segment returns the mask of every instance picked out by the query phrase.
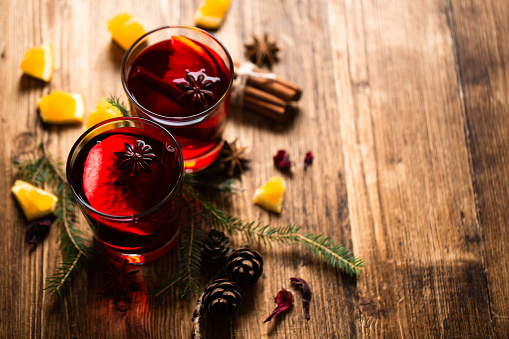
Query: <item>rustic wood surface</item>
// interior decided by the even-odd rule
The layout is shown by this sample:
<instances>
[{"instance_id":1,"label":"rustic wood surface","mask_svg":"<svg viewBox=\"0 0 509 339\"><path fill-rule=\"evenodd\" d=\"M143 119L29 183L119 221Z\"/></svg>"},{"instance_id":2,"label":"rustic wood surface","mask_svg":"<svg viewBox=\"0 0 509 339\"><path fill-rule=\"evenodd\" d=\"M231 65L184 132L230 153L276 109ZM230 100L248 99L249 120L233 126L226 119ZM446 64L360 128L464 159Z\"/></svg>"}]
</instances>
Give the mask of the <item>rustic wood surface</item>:
<instances>
[{"instance_id":1,"label":"rustic wood surface","mask_svg":"<svg viewBox=\"0 0 509 339\"><path fill-rule=\"evenodd\" d=\"M284 125L232 108L225 138L250 147L252 165L240 184L245 190L235 197L219 196L213 202L237 217L268 222L275 226L298 224L307 232L324 233L344 243L367 262L359 279L352 279L320 262L300 247L260 248L266 262L263 278L245 293L241 309L233 318L204 322L204 338L250 338L273 337L303 338L382 337L507 338L509 334L509 146L509 2L496 0L403 0L383 1L337 0L232 0L226 19L216 36L226 45L235 60L243 60L243 44L267 31L281 48L279 61L273 72L304 87L297 115ZM102 96L122 95L119 67L123 52L112 41L105 22L120 11L134 12L147 29L169 24L193 25L192 16L200 1L167 0L161 1L8 0L0 2L0 115L1 119L0 178L2 233L0 244L4 265L0 273L0 338L190 338L195 297L181 301L176 292L157 307L142 293L136 294L132 308L124 314L114 310L111 301L100 294L100 275L94 267L78 276L62 300L44 293L45 279L53 273L62 259L58 245L58 230L54 228L44 242L34 249L23 240L26 222L9 190L13 182L11 158L31 150L29 134L34 132L58 158L64 160L77 137L85 130L84 125L66 127L44 126L36 110L38 99L54 88L84 94L88 113ZM296 162L292 175L286 177L288 189L281 216L270 214L250 202L255 189L271 176L281 174L273 167L272 156L279 147L287 150ZM262 322L275 306L273 299L280 287L289 285L291 275L307 279L312 287L311 320L306 322L299 302L288 314L266 324ZM45 41L54 43L57 69L49 85L22 75L19 66L24 51ZM176 250L140 270L147 288L153 287L177 270ZM302 160L307 150L315 151L315 163L304 172Z\"/></svg>"}]
</instances>

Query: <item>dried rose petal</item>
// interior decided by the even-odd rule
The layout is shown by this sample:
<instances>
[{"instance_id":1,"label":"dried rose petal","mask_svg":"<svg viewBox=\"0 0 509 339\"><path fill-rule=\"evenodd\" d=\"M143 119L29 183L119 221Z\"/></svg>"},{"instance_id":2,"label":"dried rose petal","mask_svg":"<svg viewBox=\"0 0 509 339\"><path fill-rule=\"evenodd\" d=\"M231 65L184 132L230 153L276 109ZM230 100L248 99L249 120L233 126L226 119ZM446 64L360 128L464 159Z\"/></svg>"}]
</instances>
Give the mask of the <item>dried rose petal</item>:
<instances>
[{"instance_id":1,"label":"dried rose petal","mask_svg":"<svg viewBox=\"0 0 509 339\"><path fill-rule=\"evenodd\" d=\"M304 169L306 170L308 166L312 164L314 157L314 155L312 151L308 151L306 154L304 161Z\"/></svg>"},{"instance_id":2,"label":"dried rose petal","mask_svg":"<svg viewBox=\"0 0 509 339\"><path fill-rule=\"evenodd\" d=\"M31 244L36 244L42 241L46 236L49 232L49 229L55 217L53 215L34 220L29 223L27 228L25 237L25 241Z\"/></svg>"},{"instance_id":3,"label":"dried rose petal","mask_svg":"<svg viewBox=\"0 0 509 339\"><path fill-rule=\"evenodd\" d=\"M276 155L274 157L273 155L274 163L279 169L286 170L291 168L293 164L290 160L290 158L288 154L285 150L278 150Z\"/></svg>"},{"instance_id":4,"label":"dried rose petal","mask_svg":"<svg viewBox=\"0 0 509 339\"><path fill-rule=\"evenodd\" d=\"M278 293L276 297L275 296L275 301L278 305L274 310L264 322L264 323L271 320L274 317L278 314L285 311L286 310L292 305L293 301L293 293L283 287Z\"/></svg>"},{"instance_id":5,"label":"dried rose petal","mask_svg":"<svg viewBox=\"0 0 509 339\"><path fill-rule=\"evenodd\" d=\"M295 277L291 277L293 278L290 278L291 283L294 288L300 288L302 292L302 297L305 315L308 320L310 319L309 309L312 293L310 289L309 285L304 279Z\"/></svg>"}]
</instances>

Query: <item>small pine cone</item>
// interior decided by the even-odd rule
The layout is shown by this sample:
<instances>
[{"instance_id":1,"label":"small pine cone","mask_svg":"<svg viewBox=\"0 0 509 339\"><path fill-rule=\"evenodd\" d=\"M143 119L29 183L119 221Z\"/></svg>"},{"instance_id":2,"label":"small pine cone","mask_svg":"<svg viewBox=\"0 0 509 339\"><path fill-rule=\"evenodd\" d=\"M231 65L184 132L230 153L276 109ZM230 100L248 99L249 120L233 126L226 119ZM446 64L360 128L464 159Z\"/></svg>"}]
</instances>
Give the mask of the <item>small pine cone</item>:
<instances>
[{"instance_id":1,"label":"small pine cone","mask_svg":"<svg viewBox=\"0 0 509 339\"><path fill-rule=\"evenodd\" d=\"M263 260L259 252L246 247L242 247L231 253L228 258L226 270L228 276L230 280L235 282L240 285L247 285L257 282L263 271Z\"/></svg>"},{"instance_id":2,"label":"small pine cone","mask_svg":"<svg viewBox=\"0 0 509 339\"><path fill-rule=\"evenodd\" d=\"M242 300L239 288L237 284L226 279L216 279L208 284L204 291L203 302L203 306L209 314L219 317L231 315L236 312Z\"/></svg>"},{"instance_id":3,"label":"small pine cone","mask_svg":"<svg viewBox=\"0 0 509 339\"><path fill-rule=\"evenodd\" d=\"M215 230L211 230L206 236L203 241L202 254L203 259L210 263L224 263L226 260L231 250L229 238L222 232Z\"/></svg>"}]
</instances>

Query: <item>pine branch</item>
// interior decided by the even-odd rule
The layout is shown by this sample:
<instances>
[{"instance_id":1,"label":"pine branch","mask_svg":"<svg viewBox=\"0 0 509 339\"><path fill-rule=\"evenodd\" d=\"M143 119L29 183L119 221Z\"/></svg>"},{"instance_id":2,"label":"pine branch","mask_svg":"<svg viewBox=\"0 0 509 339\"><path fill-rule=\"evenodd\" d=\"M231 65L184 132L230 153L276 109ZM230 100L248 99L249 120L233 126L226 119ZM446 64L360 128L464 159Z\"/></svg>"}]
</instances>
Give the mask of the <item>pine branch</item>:
<instances>
[{"instance_id":1,"label":"pine branch","mask_svg":"<svg viewBox=\"0 0 509 339\"><path fill-rule=\"evenodd\" d=\"M54 224L61 226L61 233L60 240L64 261L58 266L55 274L47 278L48 286L44 289L49 291L49 293L56 292L61 295L62 290L68 283L74 271L78 271L81 265L85 259L91 255L91 249L86 245L81 231L74 227L77 220L77 214L78 206L72 194L69 189L65 175L61 168L62 164L55 160L47 151L43 143L39 143L39 148L41 155L39 158L22 162L16 159L13 160L18 168L16 177L22 180L29 181L36 185L44 184L56 188L56 195L58 199L57 205L54 213L56 217Z\"/></svg>"},{"instance_id":2,"label":"pine branch","mask_svg":"<svg viewBox=\"0 0 509 339\"><path fill-rule=\"evenodd\" d=\"M202 242L205 232L200 229L200 219L199 214L196 214L196 206L190 199L184 199L187 206L187 219L189 224L183 228L180 250L179 265L180 272L171 277L160 285L151 290L148 294L159 300L174 287L180 287L180 294L182 298L188 298L191 293L198 294L200 287L200 283L197 278L200 274L201 266L201 252Z\"/></svg>"},{"instance_id":3,"label":"pine branch","mask_svg":"<svg viewBox=\"0 0 509 339\"><path fill-rule=\"evenodd\" d=\"M126 117L130 116L130 114L125 105L124 102L120 101L120 98L112 95L110 95L110 97L105 100L121 112L124 117Z\"/></svg>"},{"instance_id":4,"label":"pine branch","mask_svg":"<svg viewBox=\"0 0 509 339\"><path fill-rule=\"evenodd\" d=\"M189 194L193 196L200 205L199 211L202 216L212 227L226 232L231 235L235 235L239 234L245 237L248 241L262 243L266 246L272 243L277 243L287 245L293 245L299 243L312 252L321 260L346 273L353 276L358 276L362 267L364 267L364 261L354 256L350 250L326 236L320 234L316 235L311 233L303 235L299 233L301 227L293 225L279 227L274 227L253 222L246 222L226 215L220 210L216 208L209 202L192 190L188 190Z\"/></svg>"},{"instance_id":5,"label":"pine branch","mask_svg":"<svg viewBox=\"0 0 509 339\"><path fill-rule=\"evenodd\" d=\"M181 284L181 297L185 298L189 297L190 293L198 294L200 285L197 278L200 274L201 264L201 252L202 242L205 232L199 228L201 220L199 216L194 213L196 208L193 204L186 200L187 207L187 220L189 220L189 226L184 227L181 241L180 256L179 260L180 264L180 273L182 277Z\"/></svg>"},{"instance_id":6,"label":"pine branch","mask_svg":"<svg viewBox=\"0 0 509 339\"><path fill-rule=\"evenodd\" d=\"M81 266L82 256L79 252L76 257L66 259L58 266L55 274L47 278L47 286L44 290L48 290L48 293L57 293L62 298L62 292L72 273L79 270Z\"/></svg>"}]
</instances>

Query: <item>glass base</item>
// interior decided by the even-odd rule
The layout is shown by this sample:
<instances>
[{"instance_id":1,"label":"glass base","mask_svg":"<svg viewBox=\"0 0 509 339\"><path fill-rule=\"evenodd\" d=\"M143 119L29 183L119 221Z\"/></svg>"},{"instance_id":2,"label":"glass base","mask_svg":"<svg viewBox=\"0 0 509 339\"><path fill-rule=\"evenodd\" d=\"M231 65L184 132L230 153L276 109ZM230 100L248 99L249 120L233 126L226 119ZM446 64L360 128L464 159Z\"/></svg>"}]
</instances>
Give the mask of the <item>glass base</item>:
<instances>
[{"instance_id":1,"label":"glass base","mask_svg":"<svg viewBox=\"0 0 509 339\"><path fill-rule=\"evenodd\" d=\"M191 173L197 172L204 169L212 164L218 157L224 141L217 143L219 144L207 153L199 157L194 158L190 159L184 159L184 168L186 172Z\"/></svg>"},{"instance_id":2,"label":"glass base","mask_svg":"<svg viewBox=\"0 0 509 339\"><path fill-rule=\"evenodd\" d=\"M152 252L140 254L126 253L119 252L105 245L99 240L98 242L105 251L108 256L113 260L120 262L124 262L126 259L128 264L135 265L143 265L153 261L161 257L167 253L176 243L180 235L181 227L179 227L178 230L167 243Z\"/></svg>"}]
</instances>

